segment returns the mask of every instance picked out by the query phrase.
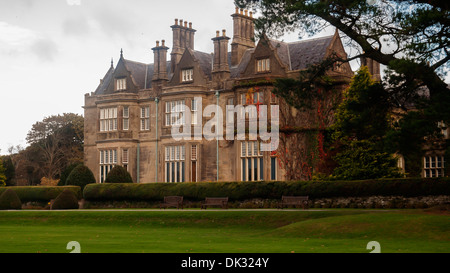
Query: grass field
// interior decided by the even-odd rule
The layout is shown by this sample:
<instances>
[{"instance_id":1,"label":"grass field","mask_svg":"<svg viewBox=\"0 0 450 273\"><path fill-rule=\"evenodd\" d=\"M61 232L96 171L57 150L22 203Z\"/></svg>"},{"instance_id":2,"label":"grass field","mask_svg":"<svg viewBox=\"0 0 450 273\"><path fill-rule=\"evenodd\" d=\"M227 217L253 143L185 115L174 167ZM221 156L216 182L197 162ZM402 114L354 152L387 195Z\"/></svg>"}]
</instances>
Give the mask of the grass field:
<instances>
[{"instance_id":1,"label":"grass field","mask_svg":"<svg viewBox=\"0 0 450 273\"><path fill-rule=\"evenodd\" d=\"M93 210L65 211L0 211L0 253L68 253L66 246L69 241L79 241L82 253L289 253L368 253L367 242L376 241L380 243L382 253L427 253L450 252L450 219L449 214L419 210L378 211L337 209L335 210L285 210L281 211L249 210L242 211L236 210L186 210L182 211L170 210L141 210L97 211Z\"/></svg>"}]
</instances>

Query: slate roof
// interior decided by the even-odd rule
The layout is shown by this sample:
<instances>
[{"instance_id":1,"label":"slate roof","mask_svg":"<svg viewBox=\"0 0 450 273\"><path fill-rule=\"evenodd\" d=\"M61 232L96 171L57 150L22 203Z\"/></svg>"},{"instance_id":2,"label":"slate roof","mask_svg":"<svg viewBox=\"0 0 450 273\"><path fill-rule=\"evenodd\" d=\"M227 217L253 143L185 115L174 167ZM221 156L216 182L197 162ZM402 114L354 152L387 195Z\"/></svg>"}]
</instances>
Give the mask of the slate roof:
<instances>
[{"instance_id":1,"label":"slate roof","mask_svg":"<svg viewBox=\"0 0 450 273\"><path fill-rule=\"evenodd\" d=\"M317 63L324 59L327 52L327 48L330 46L334 35L324 37L293 42L288 43L280 41L269 39L272 46L275 49L280 60L289 70L299 70L306 69L309 65ZM123 59L125 65L127 69L131 74L135 84L141 89L152 87L152 79L154 71L154 64L146 64L139 62ZM200 67L206 76L211 80L212 78L212 66L213 58L211 54L191 49L191 53L198 62ZM240 63L236 66L230 66L231 78L239 78L246 68L255 49L254 47L245 51ZM114 69L110 68L95 92L98 94L104 94L105 89L107 88L112 79ZM168 76L170 81L172 76L170 73L170 60L167 65ZM228 53L228 60L231 65L231 53Z\"/></svg>"},{"instance_id":2,"label":"slate roof","mask_svg":"<svg viewBox=\"0 0 450 273\"><path fill-rule=\"evenodd\" d=\"M95 92L95 94L104 94L105 91L112 79L113 74L114 72L114 68L111 66L109 70L107 72L103 78L101 82L97 88Z\"/></svg>"},{"instance_id":3,"label":"slate roof","mask_svg":"<svg viewBox=\"0 0 450 273\"><path fill-rule=\"evenodd\" d=\"M199 62L199 65L202 70L205 74L211 81L212 77L212 64L213 60L212 59L212 55L204 52L192 50L193 55L195 59Z\"/></svg>"}]
</instances>

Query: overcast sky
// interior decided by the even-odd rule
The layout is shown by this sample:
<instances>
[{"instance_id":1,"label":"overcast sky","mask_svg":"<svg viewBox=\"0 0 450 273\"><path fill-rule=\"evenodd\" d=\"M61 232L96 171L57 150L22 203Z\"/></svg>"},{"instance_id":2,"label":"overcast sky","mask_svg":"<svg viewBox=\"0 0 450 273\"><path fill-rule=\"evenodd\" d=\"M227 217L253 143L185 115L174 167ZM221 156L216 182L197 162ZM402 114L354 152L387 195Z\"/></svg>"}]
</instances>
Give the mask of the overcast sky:
<instances>
[{"instance_id":1,"label":"overcast sky","mask_svg":"<svg viewBox=\"0 0 450 273\"><path fill-rule=\"evenodd\" d=\"M213 52L213 45L211 40L215 35L216 30L226 29L228 36L232 38L232 20L230 16L234 11L233 0L172 0L160 1L138 0L0 0L0 129L0 154L6 154L9 146L15 145L27 146L25 138L32 125L48 116L66 113L74 113L83 114L84 94L93 92L108 69L112 57L115 65L122 47L126 59L147 63L153 63L152 48L157 40L165 39L167 46L171 47L172 41L171 26L176 18L189 21L197 31L195 38L195 49L206 52ZM290 34L283 38L287 41L297 40L296 34ZM334 30L330 30L320 36L332 34Z\"/></svg>"}]
</instances>

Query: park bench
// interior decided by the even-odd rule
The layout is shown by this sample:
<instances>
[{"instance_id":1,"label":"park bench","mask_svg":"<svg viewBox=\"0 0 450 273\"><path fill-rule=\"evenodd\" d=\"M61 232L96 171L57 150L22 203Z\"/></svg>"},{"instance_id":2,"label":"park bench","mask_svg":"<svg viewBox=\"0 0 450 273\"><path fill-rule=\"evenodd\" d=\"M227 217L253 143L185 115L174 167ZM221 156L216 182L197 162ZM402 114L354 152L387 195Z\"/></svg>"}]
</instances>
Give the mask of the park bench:
<instances>
[{"instance_id":1,"label":"park bench","mask_svg":"<svg viewBox=\"0 0 450 273\"><path fill-rule=\"evenodd\" d=\"M164 207L164 208L171 207L176 207L178 210L179 208L183 209L183 196L165 196L164 199L163 203L160 204L160 209Z\"/></svg>"},{"instance_id":2,"label":"park bench","mask_svg":"<svg viewBox=\"0 0 450 273\"><path fill-rule=\"evenodd\" d=\"M221 206L223 210L228 208L228 197L206 197L201 207L202 209L205 208L206 210L207 206Z\"/></svg>"},{"instance_id":3,"label":"park bench","mask_svg":"<svg viewBox=\"0 0 450 273\"><path fill-rule=\"evenodd\" d=\"M278 206L278 208L283 209L283 207L287 206L292 205L296 206L301 205L304 210L306 205L308 205L308 201L309 197L307 196L282 196L282 199Z\"/></svg>"}]
</instances>

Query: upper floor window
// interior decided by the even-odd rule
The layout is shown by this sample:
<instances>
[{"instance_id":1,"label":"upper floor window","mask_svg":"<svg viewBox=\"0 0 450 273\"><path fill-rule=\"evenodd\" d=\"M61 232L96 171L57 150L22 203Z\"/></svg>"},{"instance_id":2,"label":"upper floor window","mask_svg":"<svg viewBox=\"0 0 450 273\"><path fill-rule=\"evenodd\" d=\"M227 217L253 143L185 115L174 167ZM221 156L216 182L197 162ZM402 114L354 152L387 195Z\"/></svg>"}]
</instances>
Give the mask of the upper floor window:
<instances>
[{"instance_id":1,"label":"upper floor window","mask_svg":"<svg viewBox=\"0 0 450 273\"><path fill-rule=\"evenodd\" d=\"M424 170L423 168L424 177L443 177L444 175L444 164L445 166L444 156L428 156L424 157Z\"/></svg>"},{"instance_id":2,"label":"upper floor window","mask_svg":"<svg viewBox=\"0 0 450 273\"><path fill-rule=\"evenodd\" d=\"M194 97L192 101L191 108L191 123L192 125L196 125L198 121L197 122L198 116L198 110L199 98L198 97Z\"/></svg>"},{"instance_id":3,"label":"upper floor window","mask_svg":"<svg viewBox=\"0 0 450 273\"><path fill-rule=\"evenodd\" d=\"M259 104L263 104L264 100L264 92L262 91L256 91L258 92L246 93L241 94L241 104L244 105L250 105L255 104L255 105Z\"/></svg>"},{"instance_id":4,"label":"upper floor window","mask_svg":"<svg viewBox=\"0 0 450 273\"><path fill-rule=\"evenodd\" d=\"M150 107L148 106L144 107L141 107L141 130L143 131L150 130Z\"/></svg>"},{"instance_id":5,"label":"upper floor window","mask_svg":"<svg viewBox=\"0 0 450 273\"><path fill-rule=\"evenodd\" d=\"M183 83L184 82L188 82L193 81L193 68L188 68L190 69L183 69L181 73L182 73L182 79L181 77Z\"/></svg>"},{"instance_id":6,"label":"upper floor window","mask_svg":"<svg viewBox=\"0 0 450 273\"><path fill-rule=\"evenodd\" d=\"M261 59L257 60L257 72L266 72L270 71L270 58L264 58L266 59Z\"/></svg>"},{"instance_id":7,"label":"upper floor window","mask_svg":"<svg viewBox=\"0 0 450 273\"><path fill-rule=\"evenodd\" d=\"M449 129L444 122L438 122L438 127L440 128L441 132L442 136L443 134L444 139L448 139L449 137L448 130L449 132L448 128Z\"/></svg>"},{"instance_id":8,"label":"upper floor window","mask_svg":"<svg viewBox=\"0 0 450 273\"><path fill-rule=\"evenodd\" d=\"M124 106L123 109L123 130L129 130L129 108L128 106Z\"/></svg>"},{"instance_id":9,"label":"upper floor window","mask_svg":"<svg viewBox=\"0 0 450 273\"><path fill-rule=\"evenodd\" d=\"M176 101L166 102L165 113L165 120L166 118L165 124L166 126L179 125L183 125L185 121L184 113L185 105L185 100L180 100Z\"/></svg>"},{"instance_id":10,"label":"upper floor window","mask_svg":"<svg viewBox=\"0 0 450 273\"><path fill-rule=\"evenodd\" d=\"M121 79L116 79L116 91L126 90L127 86L126 88L126 78L119 78Z\"/></svg>"},{"instance_id":11,"label":"upper floor window","mask_svg":"<svg viewBox=\"0 0 450 273\"><path fill-rule=\"evenodd\" d=\"M100 131L103 132L112 131L116 131L117 129L117 107L113 108L106 108L100 109Z\"/></svg>"}]
</instances>

